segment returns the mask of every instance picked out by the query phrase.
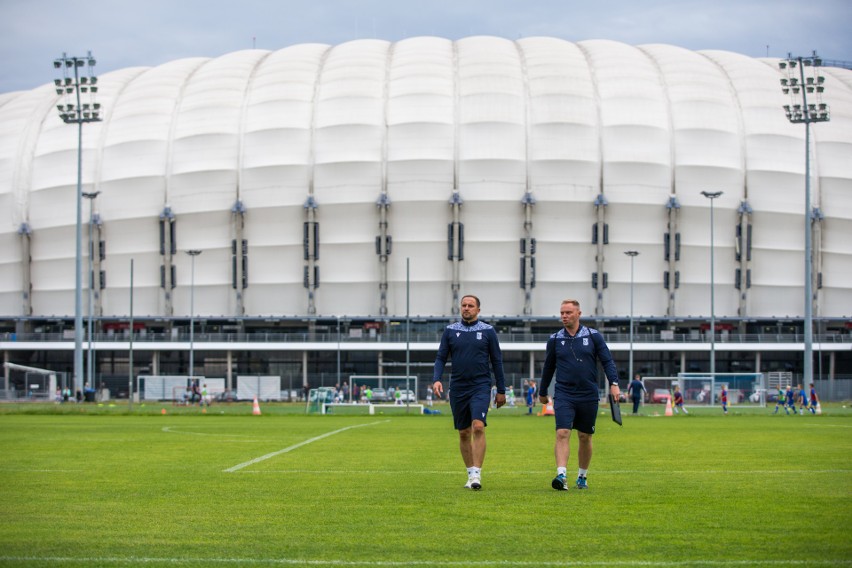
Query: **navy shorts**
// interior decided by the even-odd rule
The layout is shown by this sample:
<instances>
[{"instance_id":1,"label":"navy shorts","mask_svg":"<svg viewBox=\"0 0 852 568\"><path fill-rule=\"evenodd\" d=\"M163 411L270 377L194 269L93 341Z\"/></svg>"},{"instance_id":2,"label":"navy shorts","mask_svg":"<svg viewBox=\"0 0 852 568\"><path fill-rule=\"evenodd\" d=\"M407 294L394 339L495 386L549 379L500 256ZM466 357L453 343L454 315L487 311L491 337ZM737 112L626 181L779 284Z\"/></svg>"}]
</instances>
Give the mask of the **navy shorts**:
<instances>
[{"instance_id":1,"label":"navy shorts","mask_svg":"<svg viewBox=\"0 0 852 568\"><path fill-rule=\"evenodd\" d=\"M454 425L456 430L460 430L470 428L474 419L482 421L487 427L486 418L491 402L490 388L475 390L455 396L455 391L451 390L450 395L450 403L454 420Z\"/></svg>"},{"instance_id":2,"label":"navy shorts","mask_svg":"<svg viewBox=\"0 0 852 568\"><path fill-rule=\"evenodd\" d=\"M575 402L565 396L561 396L557 393L554 398L554 405L556 429L574 429L587 434L594 434L596 421L598 410L598 401L589 401Z\"/></svg>"}]
</instances>

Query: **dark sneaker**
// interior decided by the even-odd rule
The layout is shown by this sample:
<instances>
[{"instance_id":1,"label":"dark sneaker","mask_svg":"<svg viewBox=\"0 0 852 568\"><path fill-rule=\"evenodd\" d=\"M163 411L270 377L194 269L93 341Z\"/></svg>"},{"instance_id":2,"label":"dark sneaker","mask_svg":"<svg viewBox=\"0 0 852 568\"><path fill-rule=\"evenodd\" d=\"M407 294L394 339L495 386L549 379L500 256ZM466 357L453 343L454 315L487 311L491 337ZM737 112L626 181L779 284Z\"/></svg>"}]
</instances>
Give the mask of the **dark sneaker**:
<instances>
[{"instance_id":1,"label":"dark sneaker","mask_svg":"<svg viewBox=\"0 0 852 568\"><path fill-rule=\"evenodd\" d=\"M578 477L576 484L577 489L588 489L587 481L585 477Z\"/></svg>"},{"instance_id":2,"label":"dark sneaker","mask_svg":"<svg viewBox=\"0 0 852 568\"><path fill-rule=\"evenodd\" d=\"M563 490L567 490L567 481L565 475L560 474L552 480L552 485L553 489L562 491Z\"/></svg>"}]
</instances>

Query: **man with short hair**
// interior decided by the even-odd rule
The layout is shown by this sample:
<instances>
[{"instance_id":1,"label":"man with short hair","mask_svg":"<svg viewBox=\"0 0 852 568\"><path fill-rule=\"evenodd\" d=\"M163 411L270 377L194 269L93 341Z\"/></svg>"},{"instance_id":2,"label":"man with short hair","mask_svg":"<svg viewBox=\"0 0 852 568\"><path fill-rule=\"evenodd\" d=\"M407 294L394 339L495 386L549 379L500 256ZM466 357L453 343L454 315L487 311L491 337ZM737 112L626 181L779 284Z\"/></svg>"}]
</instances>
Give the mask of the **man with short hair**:
<instances>
[{"instance_id":1,"label":"man with short hair","mask_svg":"<svg viewBox=\"0 0 852 568\"><path fill-rule=\"evenodd\" d=\"M556 428L555 456L558 475L552 480L552 487L557 490L567 490L567 463L570 452L570 437L572 428L578 431L578 477L576 483L577 489L587 489L587 473L592 455L592 442L598 410L599 396L597 374L597 361L601 363L610 386L610 393L617 402L620 393L616 367L610 352L599 331L580 325L581 312L578 300L563 300L560 311L563 328L550 336L546 345L546 354L539 393L542 404L548 403L548 389L555 372L556 377L554 403Z\"/></svg>"},{"instance_id":2,"label":"man with short hair","mask_svg":"<svg viewBox=\"0 0 852 568\"><path fill-rule=\"evenodd\" d=\"M432 390L438 399L444 391L441 379L447 359L452 359L452 370L449 387L449 396L455 427L459 434L460 451L468 473L468 480L464 487L474 490L481 490L481 471L486 450L485 426L491 398L492 371L496 381L495 407L500 408L506 401L502 355L496 332L492 326L478 320L480 301L476 296L466 295L461 299L461 320L446 327L442 335L434 366Z\"/></svg>"}]
</instances>

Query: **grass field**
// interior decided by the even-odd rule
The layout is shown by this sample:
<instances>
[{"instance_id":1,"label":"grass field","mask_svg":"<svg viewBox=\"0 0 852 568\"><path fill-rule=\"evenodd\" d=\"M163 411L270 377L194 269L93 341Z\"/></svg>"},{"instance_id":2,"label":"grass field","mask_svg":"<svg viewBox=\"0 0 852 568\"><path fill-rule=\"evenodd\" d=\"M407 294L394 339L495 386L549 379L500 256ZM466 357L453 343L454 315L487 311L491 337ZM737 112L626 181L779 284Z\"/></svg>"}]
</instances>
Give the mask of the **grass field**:
<instances>
[{"instance_id":1,"label":"grass field","mask_svg":"<svg viewBox=\"0 0 852 568\"><path fill-rule=\"evenodd\" d=\"M549 487L554 474L552 418L523 415L524 409L500 409L489 414L488 449L480 493L463 489L465 475L447 406L441 416L304 416L302 406L262 405L262 416L251 416L251 404L212 407L205 415L195 408L137 404L131 414L125 405L0 405L0 566L409 566L825 566L852 565L852 408L828 405L821 416L771 415L771 409L736 409L727 417L718 409L696 409L689 417L626 416L623 428L600 415L588 491L556 492ZM568 474L577 472L574 436ZM646 415L663 409L645 407Z\"/></svg>"}]
</instances>

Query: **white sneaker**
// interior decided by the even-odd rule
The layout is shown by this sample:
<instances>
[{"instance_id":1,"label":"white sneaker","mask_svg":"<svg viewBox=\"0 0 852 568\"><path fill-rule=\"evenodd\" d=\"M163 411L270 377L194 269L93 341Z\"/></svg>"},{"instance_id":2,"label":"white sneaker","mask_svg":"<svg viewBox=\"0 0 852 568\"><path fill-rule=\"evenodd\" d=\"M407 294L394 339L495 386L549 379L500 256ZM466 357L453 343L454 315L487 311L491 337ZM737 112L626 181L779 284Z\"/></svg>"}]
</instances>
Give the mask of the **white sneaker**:
<instances>
[{"instance_id":1,"label":"white sneaker","mask_svg":"<svg viewBox=\"0 0 852 568\"><path fill-rule=\"evenodd\" d=\"M468 480L464 486L465 489L471 489L472 487L472 478L469 477Z\"/></svg>"},{"instance_id":2,"label":"white sneaker","mask_svg":"<svg viewBox=\"0 0 852 568\"><path fill-rule=\"evenodd\" d=\"M479 476L472 476L469 480L469 484L471 489L475 491L477 491L481 489L481 481Z\"/></svg>"}]
</instances>

